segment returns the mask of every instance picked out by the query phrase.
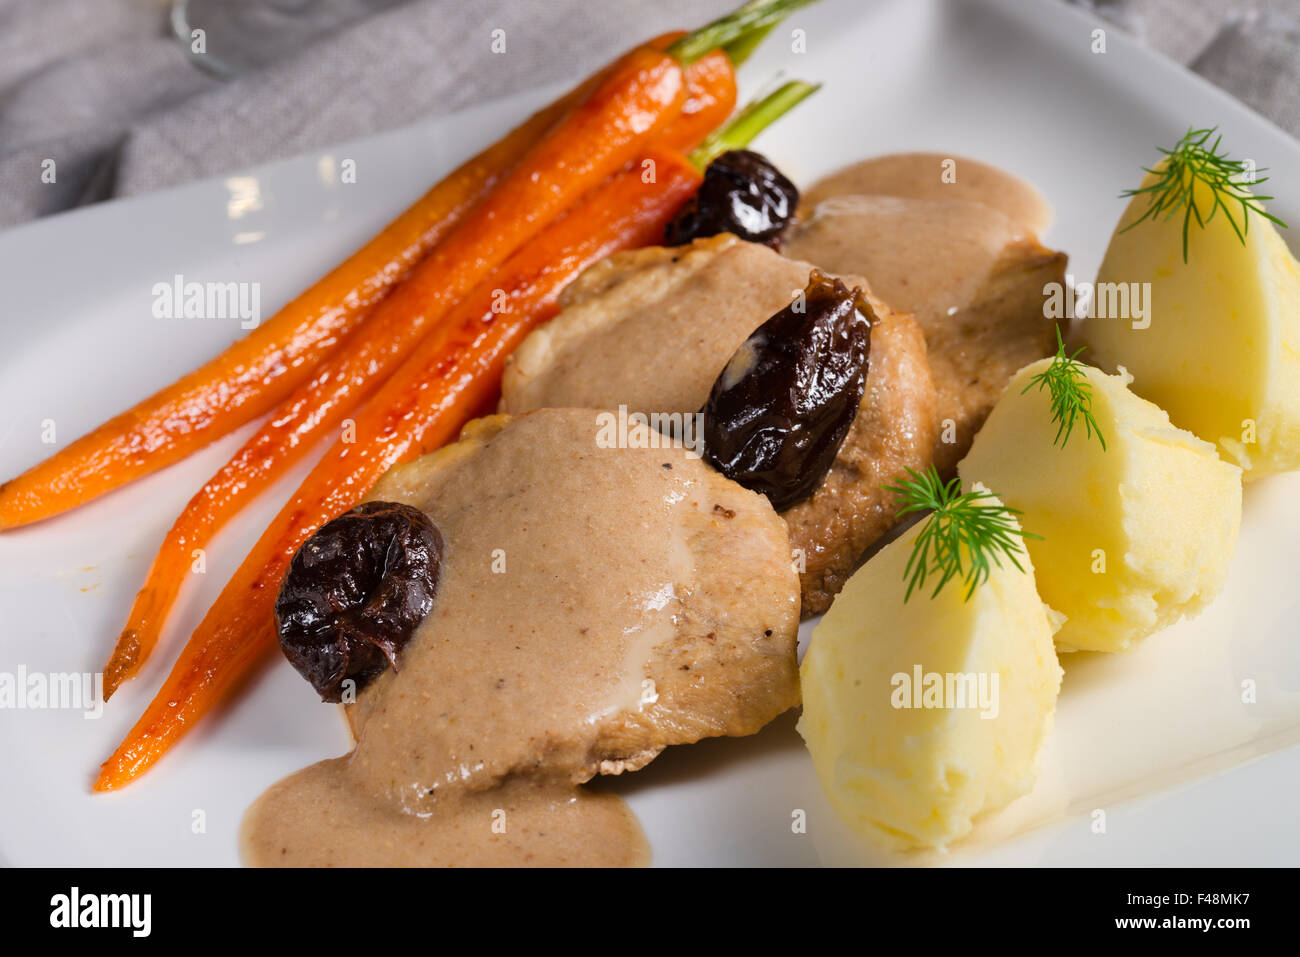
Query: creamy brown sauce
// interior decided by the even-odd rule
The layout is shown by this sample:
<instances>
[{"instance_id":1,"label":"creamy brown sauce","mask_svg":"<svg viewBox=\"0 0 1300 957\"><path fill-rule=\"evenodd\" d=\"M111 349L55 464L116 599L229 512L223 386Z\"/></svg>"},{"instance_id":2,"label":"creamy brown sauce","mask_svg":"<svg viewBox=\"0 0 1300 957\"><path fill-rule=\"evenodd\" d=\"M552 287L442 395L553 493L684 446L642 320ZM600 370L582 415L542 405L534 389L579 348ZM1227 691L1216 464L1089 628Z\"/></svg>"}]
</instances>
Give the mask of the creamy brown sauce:
<instances>
[{"instance_id":1,"label":"creamy brown sauce","mask_svg":"<svg viewBox=\"0 0 1300 957\"><path fill-rule=\"evenodd\" d=\"M650 850L635 816L618 796L520 779L483 792L459 792L427 816L414 815L365 793L342 758L315 764L272 786L246 814L243 837L245 861L255 866L316 867L392 866L397 867L458 866L506 867L635 866L649 863Z\"/></svg>"},{"instance_id":2,"label":"creamy brown sauce","mask_svg":"<svg viewBox=\"0 0 1300 957\"><path fill-rule=\"evenodd\" d=\"M248 811L242 831L245 859L261 866L367 865L634 865L648 861L647 843L635 818L617 797L579 786L596 774L638 769L669 745L711 734L750 733L797 701L794 647L799 605L783 527L764 499L724 479L681 448L599 448L596 411L548 410L510 421L482 419L471 438L388 473L369 498L411 504L432 516L446 543L434 606L401 656L399 672L387 671L364 690L350 712L358 744L350 756L316 764L276 784ZM695 684L746 665L736 651L750 655L756 699L765 683L779 690L762 713L747 715L730 700L700 700ZM718 583L756 575L766 597ZM633 427L646 447L656 440Z\"/></svg>"},{"instance_id":3,"label":"creamy brown sauce","mask_svg":"<svg viewBox=\"0 0 1300 957\"><path fill-rule=\"evenodd\" d=\"M508 363L502 390L501 411L518 412L547 407L615 408L619 405L647 412L690 412L701 409L719 372L759 324L784 307L808 284L809 268L761 246L742 242L728 233L674 249L655 247L617 255L597 264L566 291L565 311L527 338ZM850 285L862 285L862 280L845 276Z\"/></svg>"},{"instance_id":4,"label":"creamy brown sauce","mask_svg":"<svg viewBox=\"0 0 1300 957\"><path fill-rule=\"evenodd\" d=\"M929 333L943 328L951 315L970 304L989 281L1008 246L1021 241L1024 232L1018 224L992 207L965 201L940 201L869 195L845 195L828 199L819 204L788 242L786 254L832 269L851 263L866 277L874 293L896 309L914 314Z\"/></svg>"},{"instance_id":5,"label":"creamy brown sauce","mask_svg":"<svg viewBox=\"0 0 1300 957\"><path fill-rule=\"evenodd\" d=\"M807 190L803 216L783 245L785 254L831 271L865 276L873 293L895 309L913 314L924 330L938 401L938 426L932 457L942 472L949 472L961 457L1011 375L1025 365L1054 351L1054 323L1043 315L1043 285L1064 280L1066 257L1040 246L1035 235L1050 221L1050 210L1033 187L1004 172L972 160L956 158L956 182L943 182L943 154L901 154L864 161L830 176Z\"/></svg>"},{"instance_id":6,"label":"creamy brown sauce","mask_svg":"<svg viewBox=\"0 0 1300 957\"><path fill-rule=\"evenodd\" d=\"M1051 207L1033 186L1013 175L985 163L949 154L917 152L892 154L861 161L824 178L805 191L801 199L801 210L811 210L824 200L845 195L871 195L944 202L974 202L997 210L1033 235L1041 234L1051 222Z\"/></svg>"},{"instance_id":7,"label":"creamy brown sauce","mask_svg":"<svg viewBox=\"0 0 1300 957\"><path fill-rule=\"evenodd\" d=\"M752 332L807 285L812 266L729 235L720 235L679 247L644 249L612 256L587 272L565 292L562 313L524 341L506 366L501 410L519 413L550 406L627 407L640 410L685 412L701 408L719 374L738 374L745 366L744 345ZM896 523L896 497L882 488L929 464L934 436L935 398L922 330L910 315L895 312L875 297L866 385L858 414L819 490L784 512L792 547L802 555L802 610L805 617L825 611L865 549ZM866 281L851 274L838 273L850 287L866 288Z\"/></svg>"}]
</instances>

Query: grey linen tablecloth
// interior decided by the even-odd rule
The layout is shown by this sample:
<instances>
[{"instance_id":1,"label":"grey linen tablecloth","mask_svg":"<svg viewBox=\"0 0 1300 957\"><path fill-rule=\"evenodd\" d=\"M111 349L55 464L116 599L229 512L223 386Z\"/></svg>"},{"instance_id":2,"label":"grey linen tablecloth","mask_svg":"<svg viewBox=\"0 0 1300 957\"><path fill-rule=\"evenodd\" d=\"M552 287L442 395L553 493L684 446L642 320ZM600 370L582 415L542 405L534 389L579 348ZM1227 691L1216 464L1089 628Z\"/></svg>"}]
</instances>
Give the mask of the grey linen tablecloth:
<instances>
[{"instance_id":1,"label":"grey linen tablecloth","mask_svg":"<svg viewBox=\"0 0 1300 957\"><path fill-rule=\"evenodd\" d=\"M140 193L298 153L451 111L527 88L588 73L619 49L666 29L701 23L738 4L733 0L311 0L332 5L338 25L326 33L270 38L256 52L270 63L221 78L200 67L172 31L167 0L0 0L0 228L106 198ZM1292 133L1300 136L1300 0L1075 0L1217 83ZM492 55L488 46L495 30L505 31L506 55ZM42 182L42 163L56 162L55 183Z\"/></svg>"}]
</instances>

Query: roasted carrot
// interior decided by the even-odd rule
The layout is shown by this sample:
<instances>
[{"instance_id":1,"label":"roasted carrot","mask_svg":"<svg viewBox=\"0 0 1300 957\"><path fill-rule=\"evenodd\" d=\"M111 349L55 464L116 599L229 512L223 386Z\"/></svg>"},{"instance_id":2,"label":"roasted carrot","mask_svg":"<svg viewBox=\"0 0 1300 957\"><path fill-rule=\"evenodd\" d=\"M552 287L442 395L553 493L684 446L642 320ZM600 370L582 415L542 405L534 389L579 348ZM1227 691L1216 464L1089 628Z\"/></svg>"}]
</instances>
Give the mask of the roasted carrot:
<instances>
[{"instance_id":1,"label":"roasted carrot","mask_svg":"<svg viewBox=\"0 0 1300 957\"><path fill-rule=\"evenodd\" d=\"M93 430L66 448L0 486L0 531L52 517L173 463L261 415L285 399L423 256L445 236L456 222L528 148L603 77L599 73L569 95L531 118L508 136L458 168L362 248L260 326L207 363ZM650 42L656 48L671 48L684 64L739 37L736 57L747 56L753 42L786 13L813 0L753 0L732 16L686 37L671 33Z\"/></svg>"},{"instance_id":2,"label":"roasted carrot","mask_svg":"<svg viewBox=\"0 0 1300 957\"><path fill-rule=\"evenodd\" d=\"M286 398L361 323L373 308L543 134L587 95L612 67L612 63L449 174L357 251L246 336L207 363L105 423L37 465L0 486L0 531L52 517L173 463L267 412ZM713 56L696 70L683 109L684 119L708 113L716 93L708 86L718 62ZM686 35L682 30L657 37L647 45L662 50ZM682 142L694 143L706 130Z\"/></svg>"},{"instance_id":3,"label":"roasted carrot","mask_svg":"<svg viewBox=\"0 0 1300 957\"><path fill-rule=\"evenodd\" d=\"M445 443L497 391L505 357L531 329L554 314L559 292L586 266L617 249L658 241L666 223L700 182L700 169L712 155L745 142L815 88L789 83L763 103L777 106L743 112L727 135L714 136L689 158L661 148L645 157L654 161L655 175L649 183L638 165L611 178L511 257L452 312L369 401L356 422L355 441L337 440L274 520L212 606L143 716L103 767L94 788L101 791L122 787L143 772L220 700L275 643L274 604L281 579L294 553L317 528L361 499L385 469Z\"/></svg>"},{"instance_id":4,"label":"roasted carrot","mask_svg":"<svg viewBox=\"0 0 1300 957\"><path fill-rule=\"evenodd\" d=\"M272 409L310 376L314 366L356 328L383 297L544 134L587 93L586 84L535 115L491 147L460 166L355 253L263 323L207 363L102 425L27 471L0 486L0 531L57 515L174 462Z\"/></svg>"},{"instance_id":5,"label":"roasted carrot","mask_svg":"<svg viewBox=\"0 0 1300 957\"><path fill-rule=\"evenodd\" d=\"M680 114L668 127L657 145L678 149L690 149L723 123L733 111L737 100L737 87L735 75L736 61L723 51L714 51L686 67L687 95Z\"/></svg>"},{"instance_id":6,"label":"roasted carrot","mask_svg":"<svg viewBox=\"0 0 1300 957\"><path fill-rule=\"evenodd\" d=\"M170 529L135 600L111 658L104 671L104 694L110 698L122 681L132 677L156 645L165 619L199 550L205 548L216 531L350 415L401 356L398 348L386 348L379 361L371 361L372 350L360 352L351 344L306 384L300 388L191 500ZM688 94L682 112L670 123L659 141L670 147L692 146L728 117L736 99L735 73L727 56L717 51L692 64L686 72ZM434 296L426 294L424 274L412 278L412 289L401 287L373 319L358 334L367 342L392 346L404 337L414 339L438 308ZM440 279L435 277L432 284L436 292ZM409 321L407 311L421 321Z\"/></svg>"}]
</instances>

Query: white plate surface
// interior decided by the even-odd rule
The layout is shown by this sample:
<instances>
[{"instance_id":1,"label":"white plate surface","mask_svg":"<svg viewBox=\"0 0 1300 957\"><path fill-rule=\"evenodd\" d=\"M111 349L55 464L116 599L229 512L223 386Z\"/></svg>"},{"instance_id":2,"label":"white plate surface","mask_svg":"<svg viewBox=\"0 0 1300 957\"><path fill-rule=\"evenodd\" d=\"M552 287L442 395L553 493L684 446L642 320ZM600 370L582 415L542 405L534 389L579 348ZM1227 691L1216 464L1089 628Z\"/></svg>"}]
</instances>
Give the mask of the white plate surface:
<instances>
[{"instance_id":1,"label":"white plate surface","mask_svg":"<svg viewBox=\"0 0 1300 957\"><path fill-rule=\"evenodd\" d=\"M776 72L825 81L825 89L757 143L801 184L866 155L913 149L944 151L997 163L1035 182L1057 210L1045 242L1070 253L1072 275L1091 280L1137 170L1190 125L1220 124L1234 153L1280 171L1300 171L1300 146L1229 97L1109 29L1105 54L1091 53L1093 21L1071 8L1011 0L828 0L788 22L806 32L807 53L793 53L779 31L741 73L748 95ZM1300 474L1249 486L1239 547L1224 594L1196 620L1167 629L1127 656L1071 655L1039 786L948 855L907 858L902 863L1001 864L1293 864L1300 860L1300 823L1292 798L1300 777L1300 590L1293 586L1300 545ZM259 281L265 316L369 236L443 174L557 92L552 89L235 175L63 215L0 235L0 475L11 476L51 452L40 440L44 420L54 420L60 446L204 360L241 333L235 322L152 319L152 286L179 273L190 279ZM236 831L244 808L275 779L349 746L343 724L281 660L252 682L240 704L203 725L139 783L116 795L90 795L93 772L142 710L186 636L307 466L266 494L209 549L207 572L187 586L159 653L97 721L68 710L1 710L0 859L19 865L237 864ZM248 436L251 426L191 459L61 518L0 536L0 672L89 672L101 667L164 531L195 489ZM640 815L660 864L790 864L894 862L849 837L833 818L788 714L755 737L673 749L644 770L613 783ZM1300 223L1300 184L1283 174L1274 183L1276 214ZM358 182L339 186L336 171L345 158L357 161ZM1256 704L1240 702L1246 679L1258 686ZM807 834L791 832L796 809L807 813ZM1097 809L1107 812L1104 835L1093 829Z\"/></svg>"}]
</instances>

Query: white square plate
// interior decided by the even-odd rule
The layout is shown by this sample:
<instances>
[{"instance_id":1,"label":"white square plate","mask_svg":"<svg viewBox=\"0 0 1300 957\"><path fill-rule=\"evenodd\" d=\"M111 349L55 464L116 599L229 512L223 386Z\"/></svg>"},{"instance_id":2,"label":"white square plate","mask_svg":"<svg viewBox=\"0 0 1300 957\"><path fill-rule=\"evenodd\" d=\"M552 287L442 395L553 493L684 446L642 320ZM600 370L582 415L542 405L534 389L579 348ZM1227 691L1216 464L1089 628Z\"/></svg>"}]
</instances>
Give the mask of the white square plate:
<instances>
[{"instance_id":1,"label":"white square plate","mask_svg":"<svg viewBox=\"0 0 1300 957\"><path fill-rule=\"evenodd\" d=\"M1071 255L1071 274L1091 280L1122 205L1117 194L1190 125L1220 125L1235 155L1284 172L1300 171L1300 145L1223 93L1108 28L1106 53L1091 53L1093 20L1069 7L1012 0L829 0L791 18L741 71L747 97L776 72L825 81L825 89L758 142L799 184L862 157L898 150L949 151L1002 165L1036 183L1057 210L1045 240ZM63 444L204 360L241 333L236 322L153 319L150 289L172 278L259 281L266 315L358 245L448 170L558 92L551 89L235 175L54 217L0 235L0 476L10 477L53 451L40 440L47 419ZM1300 860L1300 823L1292 799L1300 778L1300 590L1293 585L1300 530L1300 474L1249 486L1239 547L1224 594L1197 619L1169 628L1126 656L1069 655L1058 714L1037 790L979 827L973 839L947 855L901 859L914 864L1293 864ZM281 660L259 673L235 707L206 722L138 783L116 795L91 795L92 774L143 709L184 640L264 526L306 470L305 465L267 494L213 543L206 568L184 591L160 651L96 721L69 710L1 710L0 856L19 865L237 864L236 832L243 810L266 786L297 768L348 749L345 726ZM250 433L251 426L182 463L63 517L0 536L0 672L91 672L102 666L160 538L192 493ZM755 737L672 749L646 769L611 783L637 810L660 864L798 864L889 861L847 835L834 820L788 714ZM1284 219L1300 223L1300 184L1281 174L1272 209ZM807 53L794 53L782 40L793 27L806 31ZM357 183L341 186L335 171L345 158L357 162ZM1257 703L1241 703L1246 680L1257 685ZM807 834L790 827L797 809L807 815ZM1106 811L1106 833L1095 833L1095 810Z\"/></svg>"}]
</instances>

